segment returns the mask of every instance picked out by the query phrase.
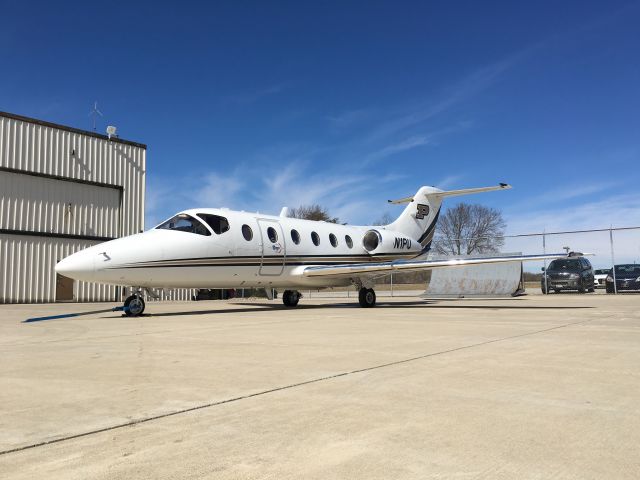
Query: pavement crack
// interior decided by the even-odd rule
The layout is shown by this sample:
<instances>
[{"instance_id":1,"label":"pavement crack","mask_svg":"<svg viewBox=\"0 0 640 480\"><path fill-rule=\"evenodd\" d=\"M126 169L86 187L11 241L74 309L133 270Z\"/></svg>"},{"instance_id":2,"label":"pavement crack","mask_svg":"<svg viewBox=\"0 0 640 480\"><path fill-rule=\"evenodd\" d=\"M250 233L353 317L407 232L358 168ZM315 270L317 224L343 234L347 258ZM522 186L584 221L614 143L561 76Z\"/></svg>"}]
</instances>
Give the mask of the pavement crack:
<instances>
[{"instance_id":1,"label":"pavement crack","mask_svg":"<svg viewBox=\"0 0 640 480\"><path fill-rule=\"evenodd\" d=\"M497 338L421 355L367 367L342 372L273 388L213 402L134 420L80 433L22 446L6 450L0 452L0 456L85 437L127 427L130 427L174 416L227 404L286 390L352 375L414 362L432 357L443 355L496 343L539 334L590 322L594 319L588 319L529 332Z\"/></svg>"}]
</instances>

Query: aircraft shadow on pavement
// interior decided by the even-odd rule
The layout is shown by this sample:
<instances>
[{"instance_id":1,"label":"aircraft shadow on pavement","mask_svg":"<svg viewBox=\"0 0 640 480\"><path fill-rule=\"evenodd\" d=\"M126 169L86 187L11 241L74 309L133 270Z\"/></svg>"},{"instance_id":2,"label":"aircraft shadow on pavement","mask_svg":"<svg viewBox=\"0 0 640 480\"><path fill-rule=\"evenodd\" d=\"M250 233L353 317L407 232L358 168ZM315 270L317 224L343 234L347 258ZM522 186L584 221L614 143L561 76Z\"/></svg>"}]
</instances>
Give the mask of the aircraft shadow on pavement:
<instances>
[{"instance_id":1,"label":"aircraft shadow on pavement","mask_svg":"<svg viewBox=\"0 0 640 480\"><path fill-rule=\"evenodd\" d=\"M297 310L312 310L334 308L361 308L357 302L351 303L337 303L314 305L299 305L293 308L278 304L266 304L262 303L244 304L234 304L243 306L240 308L232 308L199 310L176 312L165 312L144 314L143 317L187 316L192 315L202 315L234 313L270 312L279 310L294 312ZM389 303L380 302L374 307L373 311L380 309L407 308L446 309L475 309L498 310L516 310L520 309L535 310L590 309L594 307L588 306L542 306L520 305L480 305L472 304L450 305L440 305L435 301L402 301Z\"/></svg>"}]
</instances>

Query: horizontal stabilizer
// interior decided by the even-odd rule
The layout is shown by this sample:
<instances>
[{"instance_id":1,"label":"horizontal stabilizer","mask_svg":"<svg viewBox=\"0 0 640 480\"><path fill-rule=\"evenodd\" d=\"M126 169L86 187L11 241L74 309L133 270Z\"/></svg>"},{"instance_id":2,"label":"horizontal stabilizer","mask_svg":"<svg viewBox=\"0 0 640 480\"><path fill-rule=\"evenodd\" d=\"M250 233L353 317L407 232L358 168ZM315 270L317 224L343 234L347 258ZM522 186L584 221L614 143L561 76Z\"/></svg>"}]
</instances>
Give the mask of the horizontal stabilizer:
<instances>
[{"instance_id":1,"label":"horizontal stabilizer","mask_svg":"<svg viewBox=\"0 0 640 480\"><path fill-rule=\"evenodd\" d=\"M505 183L501 183L497 186L475 188L455 190L443 191L433 193L432 195L440 197L445 197L458 196L479 193L500 190L512 189L511 185Z\"/></svg>"},{"instance_id":2,"label":"horizontal stabilizer","mask_svg":"<svg viewBox=\"0 0 640 480\"><path fill-rule=\"evenodd\" d=\"M504 190L513 188L509 184L501 183L497 186L454 190L445 191L432 187L426 187L429 189L423 194L430 196L442 198L452 196L457 196L500 190ZM388 203L393 204L405 204L413 202L416 196L410 196L393 200L388 200Z\"/></svg>"}]
</instances>

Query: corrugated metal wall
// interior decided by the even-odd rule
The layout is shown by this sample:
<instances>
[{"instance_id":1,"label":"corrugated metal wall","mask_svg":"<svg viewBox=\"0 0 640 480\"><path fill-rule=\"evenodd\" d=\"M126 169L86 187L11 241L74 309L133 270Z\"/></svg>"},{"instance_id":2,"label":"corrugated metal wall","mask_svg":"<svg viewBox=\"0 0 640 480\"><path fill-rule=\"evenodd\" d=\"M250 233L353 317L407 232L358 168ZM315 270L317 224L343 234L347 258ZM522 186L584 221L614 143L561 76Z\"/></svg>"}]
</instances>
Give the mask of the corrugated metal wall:
<instances>
[{"instance_id":1,"label":"corrugated metal wall","mask_svg":"<svg viewBox=\"0 0 640 480\"><path fill-rule=\"evenodd\" d=\"M121 193L121 189L95 186L11 172L0 172L0 228L20 231L24 230L36 232L105 237L119 237Z\"/></svg>"},{"instance_id":2,"label":"corrugated metal wall","mask_svg":"<svg viewBox=\"0 0 640 480\"><path fill-rule=\"evenodd\" d=\"M56 279L54 264L66 256L99 242L95 240L60 237L66 235L98 237L117 237L136 233L144 229L144 209L146 149L144 145L80 131L0 112L0 229L5 230L0 236L0 302L55 302ZM75 301L114 301L118 287L78 282L74 283L74 297ZM41 235L28 235L35 232Z\"/></svg>"},{"instance_id":3,"label":"corrugated metal wall","mask_svg":"<svg viewBox=\"0 0 640 480\"><path fill-rule=\"evenodd\" d=\"M75 252L98 243L90 241L17 235L8 235L0 234L0 303L29 303L54 302L56 294L56 278L54 267L58 260ZM77 281L74 284L74 298L81 301L115 301L117 294L117 287Z\"/></svg>"},{"instance_id":4,"label":"corrugated metal wall","mask_svg":"<svg viewBox=\"0 0 640 480\"><path fill-rule=\"evenodd\" d=\"M1 167L123 187L122 204L122 228L119 235L128 235L139 232L144 226L145 165L146 157L146 148L142 145L138 145L100 138L81 133L6 117L0 114L0 167ZM112 225L107 228L117 232L118 225Z\"/></svg>"},{"instance_id":5,"label":"corrugated metal wall","mask_svg":"<svg viewBox=\"0 0 640 480\"><path fill-rule=\"evenodd\" d=\"M181 289L154 289L153 294L155 296L146 295L145 297L147 302L160 301L189 301L193 299L193 297L197 295L199 289L190 289L185 288ZM130 288L126 288L123 293L126 296L135 292Z\"/></svg>"},{"instance_id":6,"label":"corrugated metal wall","mask_svg":"<svg viewBox=\"0 0 640 480\"><path fill-rule=\"evenodd\" d=\"M66 235L112 238L134 234L144 230L144 216L146 145L114 138L110 140L105 136L0 112L0 231L0 272L0 303L21 303L54 302L56 298L56 277L54 266L61 258L100 242L95 239L62 238ZM119 301L126 288L75 281L73 288L74 301ZM189 289L173 289L160 292L160 300L190 300L197 291Z\"/></svg>"}]
</instances>

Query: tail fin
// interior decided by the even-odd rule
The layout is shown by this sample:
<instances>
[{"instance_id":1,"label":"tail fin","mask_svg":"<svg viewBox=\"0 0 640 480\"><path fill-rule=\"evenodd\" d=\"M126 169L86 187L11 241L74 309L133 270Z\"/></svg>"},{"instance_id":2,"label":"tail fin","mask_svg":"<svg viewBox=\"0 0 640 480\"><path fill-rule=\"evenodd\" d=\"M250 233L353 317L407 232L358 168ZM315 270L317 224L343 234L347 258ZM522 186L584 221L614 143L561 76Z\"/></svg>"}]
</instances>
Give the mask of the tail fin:
<instances>
[{"instance_id":1,"label":"tail fin","mask_svg":"<svg viewBox=\"0 0 640 480\"><path fill-rule=\"evenodd\" d=\"M497 186L445 191L428 186L422 186L414 196L396 200L389 200L389 203L396 204L408 203L401 215L392 223L385 228L403 233L415 239L422 245L424 254L430 249L440 211L443 198L451 196L458 196L497 190L510 189L510 185L502 183Z\"/></svg>"}]
</instances>

